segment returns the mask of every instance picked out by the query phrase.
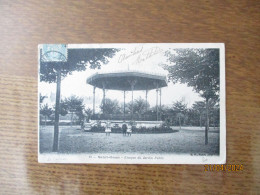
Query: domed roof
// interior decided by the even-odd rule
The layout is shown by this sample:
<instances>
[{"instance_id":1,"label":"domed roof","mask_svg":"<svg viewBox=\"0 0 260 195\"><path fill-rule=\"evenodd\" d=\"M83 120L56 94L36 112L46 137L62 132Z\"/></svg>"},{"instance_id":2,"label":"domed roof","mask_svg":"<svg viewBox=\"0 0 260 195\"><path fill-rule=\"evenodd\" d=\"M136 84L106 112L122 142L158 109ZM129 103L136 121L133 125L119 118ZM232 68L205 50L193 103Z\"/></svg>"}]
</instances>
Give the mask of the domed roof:
<instances>
[{"instance_id":1,"label":"domed roof","mask_svg":"<svg viewBox=\"0 0 260 195\"><path fill-rule=\"evenodd\" d=\"M125 71L122 70L118 71L109 71L96 73L87 78L87 83L96 87L103 89L103 86L105 89L116 90L128 91L132 90L132 86L133 86L133 90L149 90L164 87L168 86L167 85L167 78L165 74L136 70L127 70Z\"/></svg>"}]
</instances>

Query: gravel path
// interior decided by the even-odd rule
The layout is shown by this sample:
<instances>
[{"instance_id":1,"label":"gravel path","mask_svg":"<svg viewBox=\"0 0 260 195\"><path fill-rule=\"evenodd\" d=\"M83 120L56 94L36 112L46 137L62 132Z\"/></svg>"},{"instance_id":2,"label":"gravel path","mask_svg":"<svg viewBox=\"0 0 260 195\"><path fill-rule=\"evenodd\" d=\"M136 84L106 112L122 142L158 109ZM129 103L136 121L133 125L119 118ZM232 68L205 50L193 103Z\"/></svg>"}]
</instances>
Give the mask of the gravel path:
<instances>
[{"instance_id":1,"label":"gravel path","mask_svg":"<svg viewBox=\"0 0 260 195\"><path fill-rule=\"evenodd\" d=\"M59 153L63 153L135 153L145 154L152 153L171 153L180 154L184 153L189 154L198 154L219 155L219 132L209 132L209 143L206 147L204 144L204 131L193 131L183 130L174 133L154 134L134 134L130 137L126 137L121 134L112 134L108 136L104 133L98 133L82 132L75 127L60 127ZM51 152L53 137L53 127L43 127L40 131L40 153L46 153Z\"/></svg>"}]
</instances>

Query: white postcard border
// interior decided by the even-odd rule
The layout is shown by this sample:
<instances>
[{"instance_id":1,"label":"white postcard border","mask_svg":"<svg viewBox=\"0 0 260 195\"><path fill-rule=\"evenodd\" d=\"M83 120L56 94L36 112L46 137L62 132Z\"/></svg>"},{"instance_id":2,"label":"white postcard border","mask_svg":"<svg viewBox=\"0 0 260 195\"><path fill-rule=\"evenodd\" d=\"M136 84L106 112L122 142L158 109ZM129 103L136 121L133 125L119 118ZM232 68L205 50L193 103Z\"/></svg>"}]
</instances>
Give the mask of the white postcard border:
<instances>
[{"instance_id":1,"label":"white postcard border","mask_svg":"<svg viewBox=\"0 0 260 195\"><path fill-rule=\"evenodd\" d=\"M109 154L105 153L95 154L86 153L82 154L69 154L47 153L40 153L40 131L39 118L40 114L39 101L39 86L38 89L38 156L38 163L73 163L106 164L225 164L226 162L226 103L225 60L225 47L224 43L106 43L102 44L68 44L68 48L121 48L122 46L127 47L134 47L142 45L153 46L158 44L163 47L180 48L213 48L220 49L220 156L194 156L190 154L163 154L165 155L157 154L148 155L144 154ZM40 43L38 46L38 74L40 70L40 50L42 47ZM38 82L40 82L39 73L38 75Z\"/></svg>"}]
</instances>

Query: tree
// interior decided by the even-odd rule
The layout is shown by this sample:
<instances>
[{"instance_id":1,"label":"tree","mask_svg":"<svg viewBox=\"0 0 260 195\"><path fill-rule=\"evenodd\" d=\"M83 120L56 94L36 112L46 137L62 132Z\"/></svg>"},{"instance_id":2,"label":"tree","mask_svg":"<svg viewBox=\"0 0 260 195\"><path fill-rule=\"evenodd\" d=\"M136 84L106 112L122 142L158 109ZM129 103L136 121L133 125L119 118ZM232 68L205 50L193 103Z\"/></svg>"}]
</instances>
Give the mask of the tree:
<instances>
[{"instance_id":1,"label":"tree","mask_svg":"<svg viewBox=\"0 0 260 195\"><path fill-rule=\"evenodd\" d=\"M100 106L100 109L104 111L104 114L117 114L122 113L121 110L118 100L112 100L108 98L106 98L105 103L103 100Z\"/></svg>"},{"instance_id":2,"label":"tree","mask_svg":"<svg viewBox=\"0 0 260 195\"><path fill-rule=\"evenodd\" d=\"M134 99L133 104L133 113L136 117L136 114L140 120L142 116L145 116L147 121L147 117L150 117L146 115L151 115L151 110L149 110L150 106L148 102L146 104L146 100L140 97L136 99ZM126 105L126 113L131 113L132 109L132 102L128 102ZM146 107L147 105L147 109Z\"/></svg>"},{"instance_id":3,"label":"tree","mask_svg":"<svg viewBox=\"0 0 260 195\"><path fill-rule=\"evenodd\" d=\"M202 115L205 110L205 106L206 108L205 103L206 102L200 101L195 102L192 106L192 108L195 112L199 113L199 123L201 128L202 126Z\"/></svg>"},{"instance_id":4,"label":"tree","mask_svg":"<svg viewBox=\"0 0 260 195\"><path fill-rule=\"evenodd\" d=\"M214 104L216 105L211 105L213 106L209 109L211 109L210 117L210 121L213 125L215 130L216 125L217 126L219 126L220 118L220 111L219 104Z\"/></svg>"},{"instance_id":5,"label":"tree","mask_svg":"<svg viewBox=\"0 0 260 195\"><path fill-rule=\"evenodd\" d=\"M181 120L185 118L185 116L187 109L187 105L182 101L177 101L173 103L173 109L176 114L177 119L178 118L180 128L181 130Z\"/></svg>"},{"instance_id":6,"label":"tree","mask_svg":"<svg viewBox=\"0 0 260 195\"><path fill-rule=\"evenodd\" d=\"M85 110L86 119L88 123L93 113L92 109L88 108Z\"/></svg>"},{"instance_id":7,"label":"tree","mask_svg":"<svg viewBox=\"0 0 260 195\"><path fill-rule=\"evenodd\" d=\"M187 125L192 126L200 126L200 121L198 120L200 117L199 113L195 110L193 108L189 108L188 110L187 108L186 118L187 116Z\"/></svg>"},{"instance_id":8,"label":"tree","mask_svg":"<svg viewBox=\"0 0 260 195\"><path fill-rule=\"evenodd\" d=\"M83 98L80 98L76 96L72 96L68 98L65 98L64 102L63 100L63 102L64 106L60 108L63 108L66 112L71 114L71 126L73 123L73 117L75 113L79 118L79 116L81 117L84 112L84 108L85 106L83 102Z\"/></svg>"},{"instance_id":9,"label":"tree","mask_svg":"<svg viewBox=\"0 0 260 195\"><path fill-rule=\"evenodd\" d=\"M89 121L89 120L92 114L92 110L89 108L87 109L83 109L80 111L76 113L78 117L78 120L81 126L81 129L84 130L84 125L85 127L84 123L86 119L88 123Z\"/></svg>"},{"instance_id":10,"label":"tree","mask_svg":"<svg viewBox=\"0 0 260 195\"><path fill-rule=\"evenodd\" d=\"M169 106L169 107L165 105L162 105L160 109L161 119L161 120L165 121L165 122L169 127L171 123L172 125L172 121L173 117L172 117L174 114L174 110L173 112L172 106Z\"/></svg>"},{"instance_id":11,"label":"tree","mask_svg":"<svg viewBox=\"0 0 260 195\"><path fill-rule=\"evenodd\" d=\"M210 99L208 102L209 116L209 120L215 127L215 124L219 122L219 106L217 101L213 99ZM192 110L197 113L199 114L200 125L201 127L202 121L205 121L206 110L206 106L205 102L201 101L197 101L199 102L195 102L192 106Z\"/></svg>"},{"instance_id":12,"label":"tree","mask_svg":"<svg viewBox=\"0 0 260 195\"><path fill-rule=\"evenodd\" d=\"M68 56L66 62L47 62L41 59L43 55L41 49L40 72L40 81L51 83L57 83L56 90L55 118L54 132L53 147L54 152L58 151L58 146L59 124L60 102L60 93L61 79L65 77L69 74L71 74L75 71L85 71L87 67L92 68L90 69L100 68L102 64L106 64L109 58L113 57L113 56L119 49L107 48L103 48L101 49L68 49Z\"/></svg>"},{"instance_id":13,"label":"tree","mask_svg":"<svg viewBox=\"0 0 260 195\"><path fill-rule=\"evenodd\" d=\"M48 118L52 115L53 111L52 108L51 108L46 104L40 108L40 114L42 114L45 118L45 125L46 127L46 122L47 118Z\"/></svg>"},{"instance_id":14,"label":"tree","mask_svg":"<svg viewBox=\"0 0 260 195\"><path fill-rule=\"evenodd\" d=\"M197 92L205 99L206 109L206 114L205 137L205 144L208 144L209 117L209 100L212 99L218 100L219 94L219 49L177 49L173 51L167 51L165 54L171 64L172 65L165 65L164 68L169 71L169 76L168 74L169 80L173 80L173 83L179 82L181 83L185 83L189 86L193 87L193 89Z\"/></svg>"},{"instance_id":15,"label":"tree","mask_svg":"<svg viewBox=\"0 0 260 195\"><path fill-rule=\"evenodd\" d=\"M63 100L61 100L60 105L60 110L59 114L62 116L64 116L68 114L68 107L67 102L66 102Z\"/></svg>"},{"instance_id":16,"label":"tree","mask_svg":"<svg viewBox=\"0 0 260 195\"><path fill-rule=\"evenodd\" d=\"M139 98L134 100L133 107L133 112L134 114L138 114L139 117L144 113L146 112L146 101L140 97ZM149 104L147 101L147 109L149 108Z\"/></svg>"},{"instance_id":17,"label":"tree","mask_svg":"<svg viewBox=\"0 0 260 195\"><path fill-rule=\"evenodd\" d=\"M40 114L43 107L42 106L42 105L44 101L44 99L48 96L42 96L40 92L39 100ZM40 117L40 122L43 122L41 120L43 119ZM45 127L46 125L46 119L45 121Z\"/></svg>"},{"instance_id":18,"label":"tree","mask_svg":"<svg viewBox=\"0 0 260 195\"><path fill-rule=\"evenodd\" d=\"M47 96L42 96L41 93L39 98L40 102L40 106L42 104L44 100Z\"/></svg>"}]
</instances>

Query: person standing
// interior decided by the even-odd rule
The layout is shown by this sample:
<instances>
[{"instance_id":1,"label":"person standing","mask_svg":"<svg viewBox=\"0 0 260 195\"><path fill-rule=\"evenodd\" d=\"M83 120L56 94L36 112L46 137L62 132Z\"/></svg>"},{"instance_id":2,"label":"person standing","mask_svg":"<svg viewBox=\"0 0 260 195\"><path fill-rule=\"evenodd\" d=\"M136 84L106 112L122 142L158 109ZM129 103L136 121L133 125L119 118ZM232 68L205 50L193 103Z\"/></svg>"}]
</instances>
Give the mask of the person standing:
<instances>
[{"instance_id":1,"label":"person standing","mask_svg":"<svg viewBox=\"0 0 260 195\"><path fill-rule=\"evenodd\" d=\"M106 136L110 136L111 130L111 124L109 120L106 122L106 126L105 133L106 131Z\"/></svg>"},{"instance_id":2,"label":"person standing","mask_svg":"<svg viewBox=\"0 0 260 195\"><path fill-rule=\"evenodd\" d=\"M126 136L127 129L127 125L124 123L122 126L123 136Z\"/></svg>"},{"instance_id":3,"label":"person standing","mask_svg":"<svg viewBox=\"0 0 260 195\"><path fill-rule=\"evenodd\" d=\"M133 127L132 125L132 127L127 129L127 135L130 136L131 136L132 131Z\"/></svg>"}]
</instances>

